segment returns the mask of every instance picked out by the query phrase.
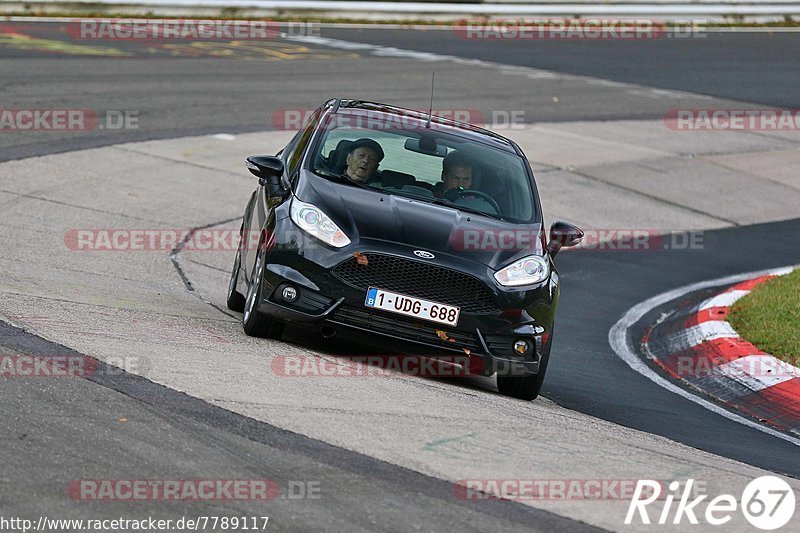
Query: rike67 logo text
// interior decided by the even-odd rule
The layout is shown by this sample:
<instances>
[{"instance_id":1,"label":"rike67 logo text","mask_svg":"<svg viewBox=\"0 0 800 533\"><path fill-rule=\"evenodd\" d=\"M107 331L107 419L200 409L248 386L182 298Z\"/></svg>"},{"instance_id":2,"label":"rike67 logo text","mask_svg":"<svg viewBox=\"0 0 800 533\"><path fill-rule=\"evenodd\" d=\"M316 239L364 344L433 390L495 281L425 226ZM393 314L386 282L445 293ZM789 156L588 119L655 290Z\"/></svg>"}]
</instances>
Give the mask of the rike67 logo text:
<instances>
[{"instance_id":1,"label":"rike67 logo text","mask_svg":"<svg viewBox=\"0 0 800 533\"><path fill-rule=\"evenodd\" d=\"M751 481L744 489L739 499L730 494L722 494L706 502L708 495L704 494L694 497L693 491L694 479L688 479L681 490L681 483L674 481L669 484L667 495L662 495L662 485L656 480L639 480L627 512L624 523L628 525L637 522L643 524L656 523L662 525L669 523L677 525L686 522L697 526L699 515L706 523L716 526L727 524L740 511L751 525L762 530L775 530L788 524L795 512L796 500L792 487L784 480L775 476L762 476ZM651 519L649 512L655 510L657 514ZM705 504L704 512L700 513L700 504ZM663 507L658 508L663 500ZM658 500L659 504L653 505Z\"/></svg>"}]
</instances>

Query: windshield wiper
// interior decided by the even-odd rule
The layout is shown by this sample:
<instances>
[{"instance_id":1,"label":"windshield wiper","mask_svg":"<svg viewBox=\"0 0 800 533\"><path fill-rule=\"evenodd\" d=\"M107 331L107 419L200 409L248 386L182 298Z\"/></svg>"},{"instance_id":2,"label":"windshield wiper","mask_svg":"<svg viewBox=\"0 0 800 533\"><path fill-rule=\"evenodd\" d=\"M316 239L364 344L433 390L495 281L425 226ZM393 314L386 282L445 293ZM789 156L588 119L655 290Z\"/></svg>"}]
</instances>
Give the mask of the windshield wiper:
<instances>
[{"instance_id":1,"label":"windshield wiper","mask_svg":"<svg viewBox=\"0 0 800 533\"><path fill-rule=\"evenodd\" d=\"M444 199L439 198L435 198L430 202L438 205L447 206L458 210L476 214L486 216L497 219L502 221L506 220L498 214L494 214L461 205L456 204Z\"/></svg>"}]
</instances>

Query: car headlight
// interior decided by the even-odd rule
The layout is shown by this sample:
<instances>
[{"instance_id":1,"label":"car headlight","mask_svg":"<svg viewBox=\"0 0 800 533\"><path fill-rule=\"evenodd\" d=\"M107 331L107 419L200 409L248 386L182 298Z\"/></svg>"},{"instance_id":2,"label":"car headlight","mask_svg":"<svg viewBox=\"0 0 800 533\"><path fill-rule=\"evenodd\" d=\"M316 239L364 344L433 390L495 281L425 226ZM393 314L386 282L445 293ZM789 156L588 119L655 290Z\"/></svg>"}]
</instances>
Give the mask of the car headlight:
<instances>
[{"instance_id":1,"label":"car headlight","mask_svg":"<svg viewBox=\"0 0 800 533\"><path fill-rule=\"evenodd\" d=\"M291 203L290 212L291 220L303 230L329 245L339 248L349 245L351 242L347 236L322 210L312 204L306 203L294 198Z\"/></svg>"},{"instance_id":2,"label":"car headlight","mask_svg":"<svg viewBox=\"0 0 800 533\"><path fill-rule=\"evenodd\" d=\"M549 263L545 258L538 256L528 256L513 263L495 273L494 277L501 285L510 287L536 284L546 279L549 274Z\"/></svg>"}]
</instances>

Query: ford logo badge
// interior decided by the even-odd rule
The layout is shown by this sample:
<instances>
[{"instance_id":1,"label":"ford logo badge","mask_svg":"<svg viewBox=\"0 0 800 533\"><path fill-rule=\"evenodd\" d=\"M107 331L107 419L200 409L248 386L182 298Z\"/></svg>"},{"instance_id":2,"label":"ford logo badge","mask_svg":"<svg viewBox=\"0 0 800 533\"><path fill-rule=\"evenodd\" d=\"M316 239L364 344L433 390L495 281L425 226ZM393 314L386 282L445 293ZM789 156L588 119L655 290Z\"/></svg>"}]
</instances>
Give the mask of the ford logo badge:
<instances>
[{"instance_id":1,"label":"ford logo badge","mask_svg":"<svg viewBox=\"0 0 800 533\"><path fill-rule=\"evenodd\" d=\"M415 255L421 258L428 259L432 259L436 256L435 255L429 252L420 250L413 251L414 255Z\"/></svg>"}]
</instances>

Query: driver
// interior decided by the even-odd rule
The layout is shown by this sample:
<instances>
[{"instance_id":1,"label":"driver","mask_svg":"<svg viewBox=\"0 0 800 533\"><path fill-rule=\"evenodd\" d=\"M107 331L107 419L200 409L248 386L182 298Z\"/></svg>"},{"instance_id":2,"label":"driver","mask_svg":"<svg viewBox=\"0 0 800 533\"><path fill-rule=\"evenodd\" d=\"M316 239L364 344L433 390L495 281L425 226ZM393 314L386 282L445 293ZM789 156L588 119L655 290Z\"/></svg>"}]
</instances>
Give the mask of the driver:
<instances>
[{"instance_id":1,"label":"driver","mask_svg":"<svg viewBox=\"0 0 800 533\"><path fill-rule=\"evenodd\" d=\"M361 138L352 143L346 158L346 164L344 177L356 182L364 184L380 183L380 178L376 171L379 163L384 157L384 153L379 143L369 138Z\"/></svg>"},{"instance_id":2,"label":"driver","mask_svg":"<svg viewBox=\"0 0 800 533\"><path fill-rule=\"evenodd\" d=\"M466 156L459 152L453 151L444 158L442 163L443 167L441 178L441 183L436 184L434 188L434 196L438 198L443 198L448 191L470 189L472 185L473 169L472 163Z\"/></svg>"}]
</instances>

